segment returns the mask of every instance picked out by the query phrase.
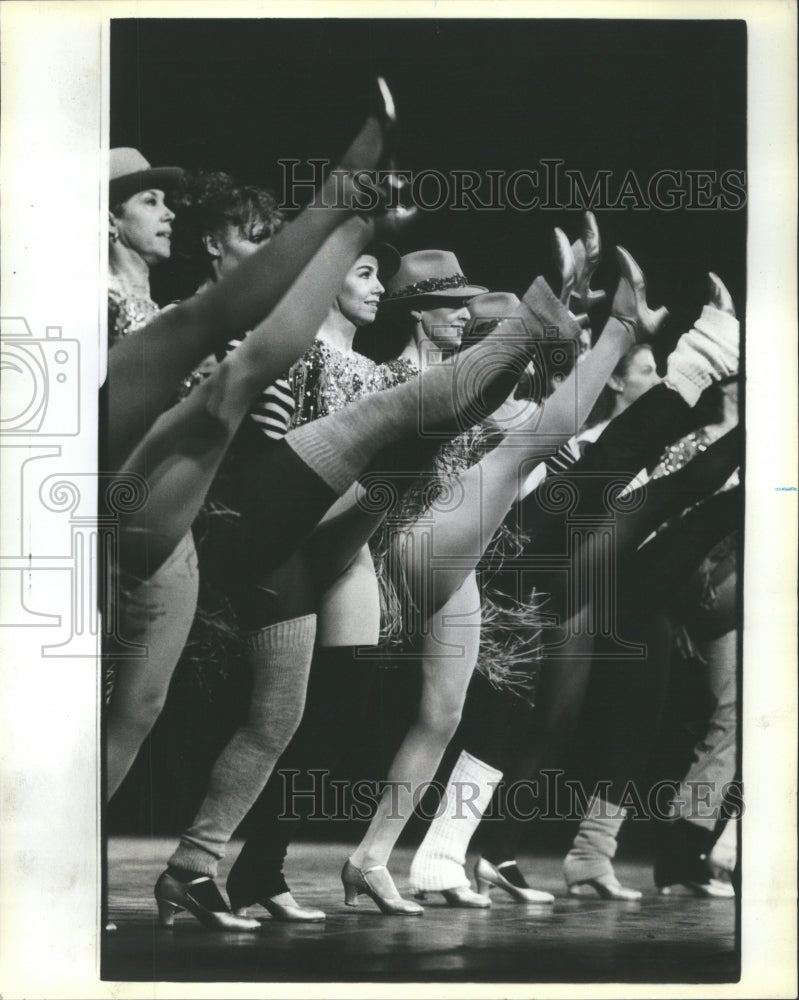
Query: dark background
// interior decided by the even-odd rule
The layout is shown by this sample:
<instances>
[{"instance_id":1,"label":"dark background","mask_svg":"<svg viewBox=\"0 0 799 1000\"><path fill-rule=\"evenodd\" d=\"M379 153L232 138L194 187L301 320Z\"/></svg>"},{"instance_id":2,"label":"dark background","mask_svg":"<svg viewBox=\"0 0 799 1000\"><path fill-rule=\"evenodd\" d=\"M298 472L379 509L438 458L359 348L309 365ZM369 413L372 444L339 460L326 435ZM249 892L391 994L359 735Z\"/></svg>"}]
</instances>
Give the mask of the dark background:
<instances>
[{"instance_id":1,"label":"dark background","mask_svg":"<svg viewBox=\"0 0 799 1000\"><path fill-rule=\"evenodd\" d=\"M378 73L389 81L400 117L399 166L412 171L539 169L541 159L559 157L589 180L597 170L612 170L612 193L631 168L643 182L660 170L746 170L746 31L744 22L561 20L145 20L111 22L111 146L134 145L153 163L229 170L245 181L280 187L279 158L337 158L369 112L370 83ZM234 727L246 694L246 677L232 664L223 678L219 664L195 655L178 668L165 712L108 812L108 832L180 832L198 805L210 764ZM671 342L698 313L704 298L708 269L722 275L742 313L745 300L746 207L736 210L596 210L606 252L594 286L614 288L613 244L624 244L647 272L650 305L668 304L672 315L664 341ZM551 228L561 226L573 240L579 232L579 210L423 212L417 225L397 244L402 252L434 246L455 251L468 278L491 288L522 292L536 274L550 269ZM381 672L371 718L360 725L360 746L344 771L359 777L382 777L414 708L415 680L411 669ZM167 264L152 283L159 301L173 298L174 282ZM543 835L565 845L569 832L550 825ZM338 832L354 842L359 830L338 828ZM665 742L680 746L672 730Z\"/></svg>"}]
</instances>

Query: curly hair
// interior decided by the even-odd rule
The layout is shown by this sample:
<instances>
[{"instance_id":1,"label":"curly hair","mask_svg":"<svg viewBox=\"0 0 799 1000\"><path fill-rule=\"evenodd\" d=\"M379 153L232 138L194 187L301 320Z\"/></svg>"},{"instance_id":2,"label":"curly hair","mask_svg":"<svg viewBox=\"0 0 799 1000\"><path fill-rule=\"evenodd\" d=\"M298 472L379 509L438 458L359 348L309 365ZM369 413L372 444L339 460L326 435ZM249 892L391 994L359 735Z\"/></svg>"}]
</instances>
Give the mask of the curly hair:
<instances>
[{"instance_id":1,"label":"curly hair","mask_svg":"<svg viewBox=\"0 0 799 1000\"><path fill-rule=\"evenodd\" d=\"M211 272L211 261L204 242L207 236L219 236L229 226L235 227L241 237L256 242L263 242L276 234L286 222L285 216L278 207L277 198L270 190L251 185L241 185L229 174L222 172L195 171L187 176L182 194L176 206L176 218L173 227L173 256L177 265L183 270L195 270L200 277L208 277Z\"/></svg>"}]
</instances>

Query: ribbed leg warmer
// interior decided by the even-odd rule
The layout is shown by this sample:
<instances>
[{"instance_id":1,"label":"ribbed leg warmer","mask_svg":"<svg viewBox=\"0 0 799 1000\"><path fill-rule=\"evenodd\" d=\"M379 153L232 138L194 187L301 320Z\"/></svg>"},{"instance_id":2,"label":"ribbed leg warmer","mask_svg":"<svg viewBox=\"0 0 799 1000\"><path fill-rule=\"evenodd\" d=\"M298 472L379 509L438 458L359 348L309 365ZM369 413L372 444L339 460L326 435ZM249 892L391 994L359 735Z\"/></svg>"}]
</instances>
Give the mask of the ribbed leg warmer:
<instances>
[{"instance_id":1,"label":"ribbed leg warmer","mask_svg":"<svg viewBox=\"0 0 799 1000\"><path fill-rule=\"evenodd\" d=\"M440 891L470 885L464 867L468 846L498 783L502 777L502 773L462 750L451 774L445 792L445 804L430 826L412 862L410 876L411 884L419 890Z\"/></svg>"},{"instance_id":2,"label":"ribbed leg warmer","mask_svg":"<svg viewBox=\"0 0 799 1000\"><path fill-rule=\"evenodd\" d=\"M565 859L563 869L567 884L571 885L613 873L612 860L616 853L618 833L625 819L625 811L619 807L595 797L591 801L585 816L581 823L570 850Z\"/></svg>"},{"instance_id":3,"label":"ribbed leg warmer","mask_svg":"<svg viewBox=\"0 0 799 1000\"><path fill-rule=\"evenodd\" d=\"M214 877L228 842L264 787L271 773L298 726L303 713L306 689L316 630L316 615L308 615L261 629L251 640L250 657L253 668L253 686L248 716L217 760L212 770L207 794L191 827L182 835L179 847L168 861L171 866Z\"/></svg>"}]
</instances>

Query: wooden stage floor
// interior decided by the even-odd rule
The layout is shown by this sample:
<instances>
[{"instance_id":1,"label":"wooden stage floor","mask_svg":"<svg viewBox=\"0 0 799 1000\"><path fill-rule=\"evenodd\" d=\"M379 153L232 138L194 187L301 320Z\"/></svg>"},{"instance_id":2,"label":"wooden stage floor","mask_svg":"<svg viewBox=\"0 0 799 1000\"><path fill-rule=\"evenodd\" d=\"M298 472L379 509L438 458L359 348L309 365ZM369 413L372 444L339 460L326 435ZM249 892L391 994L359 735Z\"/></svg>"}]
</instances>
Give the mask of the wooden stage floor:
<instances>
[{"instance_id":1,"label":"wooden stage floor","mask_svg":"<svg viewBox=\"0 0 799 1000\"><path fill-rule=\"evenodd\" d=\"M226 934L209 932L188 914L178 914L173 931L158 927L152 888L175 844L167 839L111 839L108 854L109 916L119 929L104 935L102 979L123 981L342 982L669 982L730 982L738 979L735 929L737 909L733 900L700 900L678 889L668 898L656 895L649 864L621 861L616 868L622 881L645 892L640 903L620 903L567 897L560 873L560 858L524 856L523 871L535 874L535 885L556 894L555 905L521 905L494 889L491 910L451 909L438 897L428 897L423 917L385 917L363 896L358 909L345 907L338 874L347 854L347 844L299 843L292 847L286 876L298 901L325 909L328 920L319 924L280 924L259 909L253 913L264 918L260 933ZM391 868L401 892L406 893L411 849L397 849ZM234 843L221 869L220 888L240 845Z\"/></svg>"}]
</instances>

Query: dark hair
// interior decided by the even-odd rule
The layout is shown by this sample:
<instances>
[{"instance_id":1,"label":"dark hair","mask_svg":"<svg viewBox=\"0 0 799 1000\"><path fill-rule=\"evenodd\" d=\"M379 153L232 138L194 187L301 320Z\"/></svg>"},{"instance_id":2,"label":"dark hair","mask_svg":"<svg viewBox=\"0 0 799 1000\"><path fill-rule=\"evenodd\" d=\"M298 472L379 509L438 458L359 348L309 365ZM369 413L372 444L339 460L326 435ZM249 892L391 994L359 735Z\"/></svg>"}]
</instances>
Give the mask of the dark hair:
<instances>
[{"instance_id":1,"label":"dark hair","mask_svg":"<svg viewBox=\"0 0 799 1000\"><path fill-rule=\"evenodd\" d=\"M617 393L606 383L585 421L585 427L590 428L611 418L616 404ZM651 345L646 343L635 345L626 353L622 357L612 373L612 377L624 378L628 373L631 365L636 356L644 350L652 351Z\"/></svg>"},{"instance_id":2,"label":"dark hair","mask_svg":"<svg viewBox=\"0 0 799 1000\"><path fill-rule=\"evenodd\" d=\"M193 274L194 286L211 275L211 263L203 240L210 235L219 236L229 226L236 228L242 237L260 242L276 234L285 223L285 217L279 209L276 197L269 190L251 185L240 185L229 173L197 171L187 175L184 189L176 207L176 217L173 227L173 258L176 271L180 271L185 281Z\"/></svg>"}]
</instances>

